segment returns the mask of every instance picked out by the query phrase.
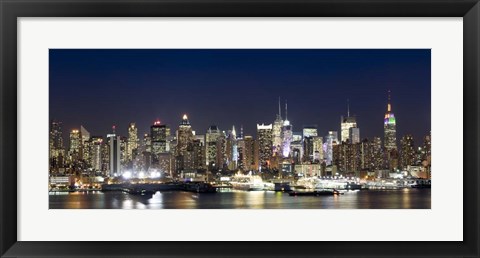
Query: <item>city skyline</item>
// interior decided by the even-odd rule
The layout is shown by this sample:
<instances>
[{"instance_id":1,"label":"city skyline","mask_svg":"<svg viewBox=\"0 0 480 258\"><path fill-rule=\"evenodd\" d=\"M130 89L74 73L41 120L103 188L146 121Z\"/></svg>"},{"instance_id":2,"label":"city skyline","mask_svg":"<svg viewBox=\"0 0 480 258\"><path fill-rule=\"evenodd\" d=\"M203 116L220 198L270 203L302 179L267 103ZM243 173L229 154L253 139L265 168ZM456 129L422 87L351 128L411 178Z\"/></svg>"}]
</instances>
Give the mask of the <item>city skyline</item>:
<instances>
[{"instance_id":1,"label":"city skyline","mask_svg":"<svg viewBox=\"0 0 480 258\"><path fill-rule=\"evenodd\" d=\"M430 207L431 169L430 50L401 50L263 49L215 49L109 50L54 50L50 51L49 195L52 207L170 208L322 208L321 195L336 202L360 195L371 203L383 208L404 207ZM422 201L382 205L386 196L394 203L397 196L408 199L412 189L420 190ZM112 196L117 201L88 200L90 193L99 193L99 200ZM74 200L76 195L88 196L80 202ZM57 193L66 193L68 197L58 197ZM199 194L217 194L198 198Z\"/></svg>"},{"instance_id":2,"label":"city skyline","mask_svg":"<svg viewBox=\"0 0 480 258\"><path fill-rule=\"evenodd\" d=\"M319 134L323 136L330 131L340 131L340 116L347 116L347 104L351 115L355 117L361 132L361 138L383 137L383 126L379 118L384 116L387 106L387 90L392 92L392 108L399 123L396 134L400 137L411 133L417 140L430 132L430 50L167 50L123 50L50 50L50 103L50 118L63 122L64 131L69 131L82 125L95 135L104 136L111 131L111 126L115 124L120 135L127 135L128 123L135 122L139 128L138 135L149 132L149 128L157 119L175 129L182 115L186 113L197 134L204 134L211 125L216 125L223 131L228 131L233 124L239 129L243 124L244 134L256 136L256 124L272 124L278 109L278 97L282 97L282 102L288 100L289 119L295 132L301 132L304 126L317 125ZM191 79L204 78L192 86L212 82L217 86L205 87L204 91L183 85L185 78L169 78L168 87L152 87L151 78L157 68L141 70L157 56L166 56L173 66L181 66L188 57L192 61L184 69ZM338 78L340 89L329 89L304 78L303 86L293 87L288 85L300 85L291 81L316 74L327 75L320 69L317 73L314 68L325 67L327 61L334 65L328 66L332 77L321 81L330 86ZM259 67L264 68L254 73L249 85L242 88L232 87L229 92L218 85L239 84L247 80L243 77L222 78L235 73L251 72ZM347 87L349 80L344 79L350 72L359 84L374 72L381 75L369 80L371 87ZM258 91L271 90L270 94L261 94L261 102L252 100L252 85L266 85ZM272 60L279 62L283 58L292 75L288 76L272 70L282 65L272 64ZM113 74L115 67L117 84L124 86L115 87L109 83L103 88L98 84ZM150 89L153 93L140 96L132 95L129 103L124 97L139 85L140 94ZM207 68L198 65L197 69L202 75L192 76L198 63L205 59L211 61L210 72L206 73ZM352 70L368 62L372 64L362 68L363 75ZM170 68L157 59L169 72L180 71L182 67ZM73 69L80 65L95 64L93 68ZM256 62L249 61L253 67L246 66L248 57L256 56ZM318 63L309 59L320 56L327 60ZM272 84L289 78L290 82L279 83L278 89ZM336 67L344 67L343 76L341 71L330 71ZM397 71L391 68L402 65L404 71ZM129 72L122 70L128 68L128 60L132 61ZM90 87L79 87L88 80ZM92 114L97 114L103 118L99 121ZM222 71L220 65L231 64ZM77 73L82 73L83 77L71 77ZM401 77L406 74L410 74L411 79ZM413 79L413 84L401 83ZM156 100L151 95L160 92ZM70 92L77 85L77 92ZM260 78L264 84L254 81ZM122 64L115 63L119 60L124 60ZM265 76L259 76L260 72L265 72ZM126 78L125 82L120 82L120 78ZM212 108L212 102L219 103ZM222 80L216 79L215 72ZM175 84L185 86L175 88ZM91 90L94 84L97 90ZM356 64L349 64L356 59ZM302 67L291 70L295 66ZM224 102L232 103L225 106Z\"/></svg>"}]
</instances>

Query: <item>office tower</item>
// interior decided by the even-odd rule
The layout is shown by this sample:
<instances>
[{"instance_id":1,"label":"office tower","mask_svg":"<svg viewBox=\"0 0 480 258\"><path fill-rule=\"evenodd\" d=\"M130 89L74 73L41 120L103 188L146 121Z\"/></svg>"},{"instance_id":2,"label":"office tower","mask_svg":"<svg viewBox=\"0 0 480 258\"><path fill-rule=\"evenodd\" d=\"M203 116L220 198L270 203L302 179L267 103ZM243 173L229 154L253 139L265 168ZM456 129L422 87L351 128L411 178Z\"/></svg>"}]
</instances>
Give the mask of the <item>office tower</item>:
<instances>
[{"instance_id":1,"label":"office tower","mask_svg":"<svg viewBox=\"0 0 480 258\"><path fill-rule=\"evenodd\" d=\"M361 163L360 158L360 144L352 144L347 142L343 142L333 146L333 164L337 166L338 171L344 174L350 174L348 175L355 174L360 171L360 167Z\"/></svg>"},{"instance_id":2,"label":"office tower","mask_svg":"<svg viewBox=\"0 0 480 258\"><path fill-rule=\"evenodd\" d=\"M382 147L382 142L380 137L374 137L373 139L372 148L373 162L373 166L372 166L374 170L378 170L386 168L385 167L385 158L384 151Z\"/></svg>"},{"instance_id":3,"label":"office tower","mask_svg":"<svg viewBox=\"0 0 480 258\"><path fill-rule=\"evenodd\" d=\"M58 172L59 168L62 168L64 165L65 151L63 142L62 127L62 123L57 121L52 121L50 126L49 141L49 148L50 170L52 172Z\"/></svg>"},{"instance_id":4,"label":"office tower","mask_svg":"<svg viewBox=\"0 0 480 258\"><path fill-rule=\"evenodd\" d=\"M205 142L204 140L199 138L195 138L191 143L191 147L186 149L189 149L193 154L193 160L192 169L195 170L203 169L206 167L205 164Z\"/></svg>"},{"instance_id":5,"label":"office tower","mask_svg":"<svg viewBox=\"0 0 480 258\"><path fill-rule=\"evenodd\" d=\"M208 129L205 136L206 160L206 165L211 169L214 167L218 167L213 165L217 162L217 142L220 137L222 134L221 132L216 125L211 125Z\"/></svg>"},{"instance_id":6,"label":"office tower","mask_svg":"<svg viewBox=\"0 0 480 258\"><path fill-rule=\"evenodd\" d=\"M108 134L107 136L109 144L109 166L110 174L109 172L110 177L116 177L121 175L122 174L121 167L121 137L116 135L115 133L111 134Z\"/></svg>"},{"instance_id":7,"label":"office tower","mask_svg":"<svg viewBox=\"0 0 480 258\"><path fill-rule=\"evenodd\" d=\"M258 166L261 167L265 168L269 167L269 163L270 159L272 156L272 132L273 128L272 124L264 125L266 124L257 124L257 128L258 150Z\"/></svg>"},{"instance_id":8,"label":"office tower","mask_svg":"<svg viewBox=\"0 0 480 258\"><path fill-rule=\"evenodd\" d=\"M120 151L121 162L122 168L126 166L127 162L127 154L126 156L127 146L128 138L123 136L121 137L120 138L120 147L121 153ZM123 169L122 170L123 172Z\"/></svg>"},{"instance_id":9,"label":"office tower","mask_svg":"<svg viewBox=\"0 0 480 258\"><path fill-rule=\"evenodd\" d=\"M356 117L351 117L349 111L349 104L347 104L347 117L341 117L341 140L342 142L346 142L348 139L351 143L350 134L350 128L355 127L357 127Z\"/></svg>"},{"instance_id":10,"label":"office tower","mask_svg":"<svg viewBox=\"0 0 480 258\"><path fill-rule=\"evenodd\" d=\"M177 131L177 137L176 156L181 156L186 154L188 145L189 144L194 140L193 135L192 128L189 122L188 118L186 114L184 114L180 123L179 127Z\"/></svg>"},{"instance_id":11,"label":"office tower","mask_svg":"<svg viewBox=\"0 0 480 258\"><path fill-rule=\"evenodd\" d=\"M151 153L152 149L151 142L151 138L150 134L146 133L145 133L143 137L143 148L145 152L147 152Z\"/></svg>"},{"instance_id":12,"label":"office tower","mask_svg":"<svg viewBox=\"0 0 480 258\"><path fill-rule=\"evenodd\" d=\"M305 136L303 140L303 153L302 162L307 163L308 161L308 163L312 162L314 157L312 156L314 155L313 148L313 137L311 136Z\"/></svg>"},{"instance_id":13,"label":"office tower","mask_svg":"<svg viewBox=\"0 0 480 258\"><path fill-rule=\"evenodd\" d=\"M356 127L351 127L349 130L349 139L350 143L355 144L360 143L360 129Z\"/></svg>"},{"instance_id":14,"label":"office tower","mask_svg":"<svg viewBox=\"0 0 480 258\"><path fill-rule=\"evenodd\" d=\"M150 128L151 155L152 156L151 163L151 164L156 165L160 164L159 163L159 155L167 152L167 126L164 124L160 124L162 123L158 120L154 122L154 123ZM148 142L148 137L147 139L143 139Z\"/></svg>"},{"instance_id":15,"label":"office tower","mask_svg":"<svg viewBox=\"0 0 480 258\"><path fill-rule=\"evenodd\" d=\"M325 157L327 166L328 165L332 165L333 159L333 149L334 145L337 145L338 141L338 133L335 131L329 131L327 136L325 137L326 141L324 145Z\"/></svg>"},{"instance_id":16,"label":"office tower","mask_svg":"<svg viewBox=\"0 0 480 258\"><path fill-rule=\"evenodd\" d=\"M237 137L236 133L235 126L233 126L231 132L230 130L227 136L226 147L227 164L229 169L232 170L237 168L238 164L238 152Z\"/></svg>"},{"instance_id":17,"label":"office tower","mask_svg":"<svg viewBox=\"0 0 480 258\"><path fill-rule=\"evenodd\" d=\"M283 124L282 131L282 153L283 157L289 157L291 149L291 143L293 139L292 125L291 125L289 120L288 119L288 110L287 101L285 104L285 115L286 117Z\"/></svg>"},{"instance_id":18,"label":"office tower","mask_svg":"<svg viewBox=\"0 0 480 258\"><path fill-rule=\"evenodd\" d=\"M384 122L384 141L385 151L388 153L393 150L397 151L396 134L396 121L393 111L392 113L391 103L390 90L388 96L387 112L385 113Z\"/></svg>"},{"instance_id":19,"label":"office tower","mask_svg":"<svg viewBox=\"0 0 480 258\"><path fill-rule=\"evenodd\" d=\"M127 161L133 161L135 158L137 154L138 144L138 130L135 123L130 123L128 129L128 135L127 154Z\"/></svg>"},{"instance_id":20,"label":"office tower","mask_svg":"<svg viewBox=\"0 0 480 258\"><path fill-rule=\"evenodd\" d=\"M215 156L216 158L214 167L218 169L225 169L223 168L227 165L226 160L226 136L224 131L223 130L218 138L217 137L216 145L215 150L216 148L216 154Z\"/></svg>"},{"instance_id":21,"label":"office tower","mask_svg":"<svg viewBox=\"0 0 480 258\"><path fill-rule=\"evenodd\" d=\"M368 170L372 170L373 159L372 150L372 145L371 143L368 139L364 139L359 143L360 147L360 168L364 171Z\"/></svg>"},{"instance_id":22,"label":"office tower","mask_svg":"<svg viewBox=\"0 0 480 258\"><path fill-rule=\"evenodd\" d=\"M282 129L284 121L283 121L281 116L280 97L279 99L278 108L278 112L276 118L276 119L273 124L272 133L273 151L273 155L281 155L282 137Z\"/></svg>"},{"instance_id":23,"label":"office tower","mask_svg":"<svg viewBox=\"0 0 480 258\"><path fill-rule=\"evenodd\" d=\"M318 136L314 136L312 137L313 143L313 163L320 163L322 162L324 158L323 151L323 137Z\"/></svg>"},{"instance_id":24,"label":"office tower","mask_svg":"<svg viewBox=\"0 0 480 258\"><path fill-rule=\"evenodd\" d=\"M98 172L102 171L102 162L103 156L102 158L103 144L103 138L99 136L92 136L90 140L90 165L93 170L93 171Z\"/></svg>"},{"instance_id":25,"label":"office tower","mask_svg":"<svg viewBox=\"0 0 480 258\"><path fill-rule=\"evenodd\" d=\"M412 135L408 134L404 136L403 136L400 143L401 145L401 159L400 164L401 168L406 169L409 165L414 165L415 161L415 153L414 140Z\"/></svg>"},{"instance_id":26,"label":"office tower","mask_svg":"<svg viewBox=\"0 0 480 258\"><path fill-rule=\"evenodd\" d=\"M255 165L255 142L252 136L248 135L244 137L244 141L245 147L243 154L243 161L245 168L245 170L253 170L257 169Z\"/></svg>"},{"instance_id":27,"label":"office tower","mask_svg":"<svg viewBox=\"0 0 480 258\"><path fill-rule=\"evenodd\" d=\"M242 138L237 139L238 160L238 168L242 170L244 170L246 169L245 162L245 141L242 136Z\"/></svg>"},{"instance_id":28,"label":"office tower","mask_svg":"<svg viewBox=\"0 0 480 258\"><path fill-rule=\"evenodd\" d=\"M70 133L70 143L69 154L70 162L74 163L75 162L79 161L82 157L81 156L81 142L80 131L76 129L73 129Z\"/></svg>"},{"instance_id":29,"label":"office tower","mask_svg":"<svg viewBox=\"0 0 480 258\"><path fill-rule=\"evenodd\" d=\"M80 126L80 131L81 143L80 141L81 146L80 151L81 155L81 159L87 163L87 164L90 163L90 158L89 154L90 154L89 150L90 146L90 133L82 126Z\"/></svg>"}]
</instances>

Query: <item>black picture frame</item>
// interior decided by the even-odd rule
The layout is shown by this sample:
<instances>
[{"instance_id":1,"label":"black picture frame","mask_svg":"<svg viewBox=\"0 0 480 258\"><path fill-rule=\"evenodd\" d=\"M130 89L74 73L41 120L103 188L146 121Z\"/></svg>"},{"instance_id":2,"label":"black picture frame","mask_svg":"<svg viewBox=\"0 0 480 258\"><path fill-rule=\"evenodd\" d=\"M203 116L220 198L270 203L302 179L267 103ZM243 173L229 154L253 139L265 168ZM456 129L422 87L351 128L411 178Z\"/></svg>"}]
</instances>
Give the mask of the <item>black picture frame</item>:
<instances>
[{"instance_id":1,"label":"black picture frame","mask_svg":"<svg viewBox=\"0 0 480 258\"><path fill-rule=\"evenodd\" d=\"M342 256L363 257L383 256L447 257L479 257L479 174L478 163L479 153L478 136L479 132L478 119L480 40L480 6L477 0L332 0L142 0L95 1L91 0L0 0L1 31L0 74L1 81L0 90L0 163L1 205L0 230L1 234L0 249L1 257L186 257L335 257ZM280 242L63 242L22 242L17 240L17 132L17 17L154 17L156 16L175 17L335 17L463 17L463 66L464 130L463 141L464 151L463 236L464 241L460 242Z\"/></svg>"}]
</instances>

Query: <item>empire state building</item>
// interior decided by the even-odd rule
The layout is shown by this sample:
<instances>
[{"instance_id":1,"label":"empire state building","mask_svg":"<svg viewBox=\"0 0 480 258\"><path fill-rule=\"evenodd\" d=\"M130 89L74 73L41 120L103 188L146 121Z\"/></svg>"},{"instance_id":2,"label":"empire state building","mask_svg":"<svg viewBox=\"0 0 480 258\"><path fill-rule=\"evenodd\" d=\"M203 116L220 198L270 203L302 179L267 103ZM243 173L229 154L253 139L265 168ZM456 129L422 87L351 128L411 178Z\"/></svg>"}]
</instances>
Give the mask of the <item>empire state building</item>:
<instances>
[{"instance_id":1,"label":"empire state building","mask_svg":"<svg viewBox=\"0 0 480 258\"><path fill-rule=\"evenodd\" d=\"M384 146L387 151L396 150L397 150L396 135L396 120L391 108L390 91L388 97L387 112L385 113L384 124Z\"/></svg>"}]
</instances>

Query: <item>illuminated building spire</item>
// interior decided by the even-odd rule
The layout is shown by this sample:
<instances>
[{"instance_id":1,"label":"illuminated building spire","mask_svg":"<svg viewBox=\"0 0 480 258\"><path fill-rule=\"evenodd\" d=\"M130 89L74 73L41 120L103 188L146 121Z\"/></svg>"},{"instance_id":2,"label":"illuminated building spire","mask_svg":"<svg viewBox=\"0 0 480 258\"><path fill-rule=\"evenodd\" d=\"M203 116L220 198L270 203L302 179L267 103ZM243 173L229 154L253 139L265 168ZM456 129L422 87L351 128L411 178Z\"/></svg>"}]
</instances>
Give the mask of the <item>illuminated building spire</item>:
<instances>
[{"instance_id":1,"label":"illuminated building spire","mask_svg":"<svg viewBox=\"0 0 480 258\"><path fill-rule=\"evenodd\" d=\"M187 114L184 114L182 118L181 125L187 125L189 126L190 124L188 119Z\"/></svg>"},{"instance_id":2,"label":"illuminated building spire","mask_svg":"<svg viewBox=\"0 0 480 258\"><path fill-rule=\"evenodd\" d=\"M279 117L281 117L281 100L279 96L278 103Z\"/></svg>"},{"instance_id":3,"label":"illuminated building spire","mask_svg":"<svg viewBox=\"0 0 480 258\"><path fill-rule=\"evenodd\" d=\"M232 131L232 135L235 140L236 137L236 132L235 127L233 124Z\"/></svg>"},{"instance_id":4,"label":"illuminated building spire","mask_svg":"<svg viewBox=\"0 0 480 258\"><path fill-rule=\"evenodd\" d=\"M285 111L286 119L284 120L288 120L288 107L287 100L285 100Z\"/></svg>"},{"instance_id":5,"label":"illuminated building spire","mask_svg":"<svg viewBox=\"0 0 480 258\"><path fill-rule=\"evenodd\" d=\"M387 111L390 112L391 112L391 93L389 89L388 92L388 100Z\"/></svg>"},{"instance_id":6,"label":"illuminated building spire","mask_svg":"<svg viewBox=\"0 0 480 258\"><path fill-rule=\"evenodd\" d=\"M349 99L347 99L347 117L350 117L349 108Z\"/></svg>"}]
</instances>

